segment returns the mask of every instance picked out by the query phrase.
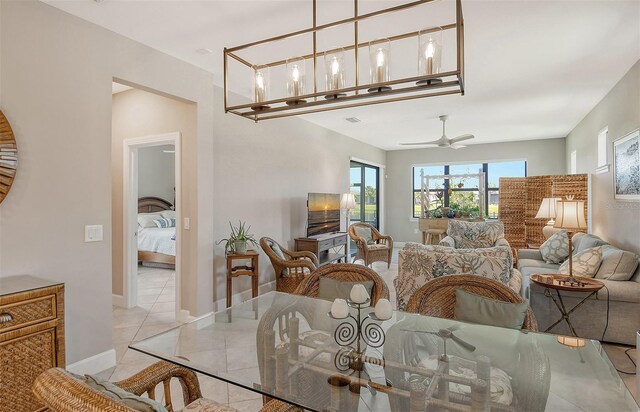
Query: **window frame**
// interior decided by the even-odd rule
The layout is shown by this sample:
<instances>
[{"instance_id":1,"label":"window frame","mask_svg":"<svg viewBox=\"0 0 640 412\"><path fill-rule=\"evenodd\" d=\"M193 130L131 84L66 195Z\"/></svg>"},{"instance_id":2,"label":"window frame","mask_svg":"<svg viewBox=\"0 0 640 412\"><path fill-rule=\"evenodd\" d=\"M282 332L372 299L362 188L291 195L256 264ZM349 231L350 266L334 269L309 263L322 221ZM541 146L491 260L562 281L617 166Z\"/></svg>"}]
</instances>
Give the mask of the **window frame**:
<instances>
[{"instance_id":1,"label":"window frame","mask_svg":"<svg viewBox=\"0 0 640 412\"><path fill-rule=\"evenodd\" d=\"M427 167L444 167L444 175L450 175L450 166L455 165L455 166L481 164L484 175L484 202L485 200L484 210L488 215L489 197L489 193L493 191L500 192L499 187L489 187L489 166L494 163L523 162L524 168L524 177L528 177L528 164L527 160L518 159L514 160L505 160L481 162L473 162L473 161L462 163L434 164L416 164L411 166L412 178L412 198L411 203L412 207L411 214L411 219L418 219L422 216L416 216L415 204L416 194L421 194L421 189L415 189L416 185L415 179L416 179L415 169ZM449 179L445 179L443 187L444 193L444 207L449 207L450 201L450 196L448 192L449 186ZM451 188L455 192L470 192L479 191L479 188ZM429 194L434 193L441 189L429 189ZM489 219L498 219L496 218L489 217Z\"/></svg>"}]
</instances>

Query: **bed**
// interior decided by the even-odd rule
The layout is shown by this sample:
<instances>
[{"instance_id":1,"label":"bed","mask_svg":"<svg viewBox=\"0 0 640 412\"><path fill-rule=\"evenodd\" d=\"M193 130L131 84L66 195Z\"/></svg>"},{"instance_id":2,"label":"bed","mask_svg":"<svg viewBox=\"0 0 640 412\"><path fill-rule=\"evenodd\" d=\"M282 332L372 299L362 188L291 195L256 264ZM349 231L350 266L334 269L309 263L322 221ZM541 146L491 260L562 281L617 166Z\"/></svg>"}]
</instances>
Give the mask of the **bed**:
<instances>
[{"instance_id":1,"label":"bed","mask_svg":"<svg viewBox=\"0 0 640 412\"><path fill-rule=\"evenodd\" d=\"M163 218L168 220L175 219L175 212L171 203L163 199L156 197L142 197L138 199L138 261L144 263L155 263L175 265L176 245L175 237L176 231L175 226L171 227L157 227L152 220Z\"/></svg>"}]
</instances>

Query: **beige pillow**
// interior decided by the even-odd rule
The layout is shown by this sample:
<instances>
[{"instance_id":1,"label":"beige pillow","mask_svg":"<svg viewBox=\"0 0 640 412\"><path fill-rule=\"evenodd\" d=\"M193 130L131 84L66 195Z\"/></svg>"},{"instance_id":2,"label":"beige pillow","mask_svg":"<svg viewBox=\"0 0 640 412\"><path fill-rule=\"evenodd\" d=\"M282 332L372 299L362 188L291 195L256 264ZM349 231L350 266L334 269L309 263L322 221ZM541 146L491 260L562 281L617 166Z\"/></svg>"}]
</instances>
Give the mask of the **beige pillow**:
<instances>
[{"instance_id":1,"label":"beige pillow","mask_svg":"<svg viewBox=\"0 0 640 412\"><path fill-rule=\"evenodd\" d=\"M638 265L638 256L631 252L621 250L609 245L602 247L602 262L595 276L596 279L605 279L619 281L628 281L633 275Z\"/></svg>"},{"instance_id":2,"label":"beige pillow","mask_svg":"<svg viewBox=\"0 0 640 412\"><path fill-rule=\"evenodd\" d=\"M593 278L598 271L602 261L602 246L586 249L572 256L573 276L579 276ZM569 268L569 262L567 259L559 268L560 273L568 274Z\"/></svg>"},{"instance_id":3,"label":"beige pillow","mask_svg":"<svg viewBox=\"0 0 640 412\"><path fill-rule=\"evenodd\" d=\"M161 219L162 215L159 213L139 213L137 217L137 220L140 227L145 228L153 228L157 227L154 221L154 220Z\"/></svg>"},{"instance_id":4,"label":"beige pillow","mask_svg":"<svg viewBox=\"0 0 640 412\"><path fill-rule=\"evenodd\" d=\"M502 327L514 329L521 329L524 322L528 307L527 302L519 303L512 303L493 299L482 296L460 289L455 289L456 299L454 311L455 319L472 323Z\"/></svg>"}]
</instances>

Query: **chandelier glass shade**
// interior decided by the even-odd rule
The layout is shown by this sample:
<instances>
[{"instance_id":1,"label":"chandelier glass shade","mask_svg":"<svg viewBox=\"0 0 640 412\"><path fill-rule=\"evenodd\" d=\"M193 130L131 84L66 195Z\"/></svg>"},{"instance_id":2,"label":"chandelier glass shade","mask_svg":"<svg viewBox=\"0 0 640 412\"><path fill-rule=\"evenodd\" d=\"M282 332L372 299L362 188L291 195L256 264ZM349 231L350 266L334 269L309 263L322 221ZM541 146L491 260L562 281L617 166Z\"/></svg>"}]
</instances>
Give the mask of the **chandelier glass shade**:
<instances>
[{"instance_id":1,"label":"chandelier glass shade","mask_svg":"<svg viewBox=\"0 0 640 412\"><path fill-rule=\"evenodd\" d=\"M371 12L359 13L359 0L353 0L353 16L317 25L316 0L311 0L313 25L309 28L234 47L224 48L224 111L256 121L391 102L464 93L464 25L461 0L418 0ZM402 20L391 15L402 12L410 12L412 25L420 22L419 8L427 18L434 4L438 4L438 13L432 13L443 21L418 31L398 32L401 26L385 22L386 16L391 16L390 22ZM253 87L249 96L247 85L237 81L237 73L249 69L253 75ZM332 38L319 47L318 37L327 35L331 28L339 29L338 39ZM412 47L418 47L418 55L406 53L406 42L415 42ZM364 38L364 32L371 36L375 33L384 36ZM443 13L443 4L453 12ZM360 26L374 29L361 32ZM443 50L446 51L447 61L443 61ZM292 54L288 56L277 55L284 52ZM397 42L400 47L392 54ZM289 40L295 47L285 45Z\"/></svg>"}]
</instances>

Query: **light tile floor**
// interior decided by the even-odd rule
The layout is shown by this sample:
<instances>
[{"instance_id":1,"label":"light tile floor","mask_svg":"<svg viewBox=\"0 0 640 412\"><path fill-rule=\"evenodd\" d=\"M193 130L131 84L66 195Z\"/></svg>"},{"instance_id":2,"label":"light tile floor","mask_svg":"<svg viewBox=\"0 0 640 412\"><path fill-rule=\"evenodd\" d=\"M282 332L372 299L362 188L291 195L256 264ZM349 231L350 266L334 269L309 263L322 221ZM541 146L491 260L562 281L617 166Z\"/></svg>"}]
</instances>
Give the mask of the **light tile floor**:
<instances>
[{"instance_id":1,"label":"light tile floor","mask_svg":"<svg viewBox=\"0 0 640 412\"><path fill-rule=\"evenodd\" d=\"M162 332L181 324L175 321L175 274L172 270L140 267L138 285L138 306L129 310L113 307L113 342L116 350L117 366L104 371L100 375L114 381L126 378L157 361L156 359L127 348L131 342L138 341ZM218 402L227 404L241 411L258 411L262 405L262 398L254 393L199 374L203 395ZM634 367L624 353L627 347L621 345L603 344L605 350L618 370L633 371ZM395 290L392 283L398 272L396 251L389 269L385 263L374 263L373 267L381 276L389 286L391 302L395 305ZM636 400L640 401L636 385L636 376L620 373L623 380ZM238 374L257 373L254 369L238 369ZM226 359L230 371L237 362L233 359ZM176 404L176 410L180 410L181 397L177 395ZM175 393L181 393L177 382L173 382ZM636 349L629 352L634 359L638 359ZM161 399L162 391L160 386L156 396Z\"/></svg>"}]
</instances>

